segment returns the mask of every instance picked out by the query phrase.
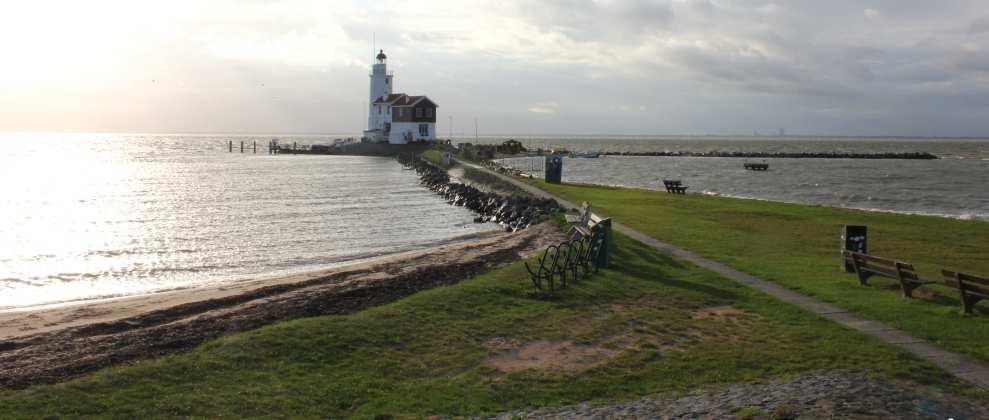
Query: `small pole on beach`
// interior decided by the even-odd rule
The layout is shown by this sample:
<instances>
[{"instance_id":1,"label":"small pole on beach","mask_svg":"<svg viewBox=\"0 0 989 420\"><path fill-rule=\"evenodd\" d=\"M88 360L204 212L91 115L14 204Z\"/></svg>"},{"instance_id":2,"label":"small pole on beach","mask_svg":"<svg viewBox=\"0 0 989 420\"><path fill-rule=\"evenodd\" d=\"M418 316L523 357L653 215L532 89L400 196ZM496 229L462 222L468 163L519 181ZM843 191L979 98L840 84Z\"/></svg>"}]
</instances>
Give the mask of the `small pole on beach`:
<instances>
[{"instance_id":1,"label":"small pole on beach","mask_svg":"<svg viewBox=\"0 0 989 420\"><path fill-rule=\"evenodd\" d=\"M228 152L232 153L232 140L230 140L228 146Z\"/></svg>"},{"instance_id":2,"label":"small pole on beach","mask_svg":"<svg viewBox=\"0 0 989 420\"><path fill-rule=\"evenodd\" d=\"M297 142L293 142L293 151L295 151L297 146Z\"/></svg>"},{"instance_id":3,"label":"small pole on beach","mask_svg":"<svg viewBox=\"0 0 989 420\"><path fill-rule=\"evenodd\" d=\"M256 140L254 140L253 142L252 140L253 146L253 153L256 154L257 150Z\"/></svg>"},{"instance_id":4,"label":"small pole on beach","mask_svg":"<svg viewBox=\"0 0 989 420\"><path fill-rule=\"evenodd\" d=\"M240 152L243 153L244 151L244 143L242 140L240 143Z\"/></svg>"}]
</instances>

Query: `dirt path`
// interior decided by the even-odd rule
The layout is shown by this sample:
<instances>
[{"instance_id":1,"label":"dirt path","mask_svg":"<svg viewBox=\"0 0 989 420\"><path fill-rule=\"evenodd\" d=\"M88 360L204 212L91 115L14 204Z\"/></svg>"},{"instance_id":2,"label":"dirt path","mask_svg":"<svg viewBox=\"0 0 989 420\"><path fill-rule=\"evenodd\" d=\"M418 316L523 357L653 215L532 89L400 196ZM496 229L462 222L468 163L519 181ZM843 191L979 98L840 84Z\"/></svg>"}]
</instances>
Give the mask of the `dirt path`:
<instances>
[{"instance_id":1,"label":"dirt path","mask_svg":"<svg viewBox=\"0 0 989 420\"><path fill-rule=\"evenodd\" d=\"M250 286L239 286L199 293L194 290L170 297L150 295L144 301L124 300L98 303L61 312L62 317L76 312L78 319L65 318L60 326L48 326L41 332L25 333L10 325L38 321L32 317L44 317L44 311L7 316L7 332L16 336L0 342L0 388L21 388L40 383L53 383L123 362L154 358L191 348L209 339L289 319L330 314L344 314L393 301L421 290L454 283L516 260L563 238L557 227L544 223L516 233L497 233L465 244L441 247L404 256L339 268L314 276L296 276ZM128 315L109 318L116 307Z\"/></svg>"}]
</instances>

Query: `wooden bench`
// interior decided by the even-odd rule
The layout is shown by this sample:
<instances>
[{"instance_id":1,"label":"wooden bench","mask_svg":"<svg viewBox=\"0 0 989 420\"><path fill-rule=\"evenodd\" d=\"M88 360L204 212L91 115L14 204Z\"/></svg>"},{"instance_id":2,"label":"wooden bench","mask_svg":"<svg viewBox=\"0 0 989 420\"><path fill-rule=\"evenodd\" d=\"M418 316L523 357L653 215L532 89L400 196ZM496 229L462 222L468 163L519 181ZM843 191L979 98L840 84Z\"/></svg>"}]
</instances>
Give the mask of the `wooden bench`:
<instances>
[{"instance_id":1,"label":"wooden bench","mask_svg":"<svg viewBox=\"0 0 989 420\"><path fill-rule=\"evenodd\" d=\"M583 202L579 210L577 215L567 214L564 216L568 224L575 225L587 225L590 219L591 215L591 205L587 202Z\"/></svg>"},{"instance_id":2,"label":"wooden bench","mask_svg":"<svg viewBox=\"0 0 989 420\"><path fill-rule=\"evenodd\" d=\"M904 297L911 298L914 290L922 285L936 283L935 281L921 279L916 273L913 265L885 258L873 256L866 254L844 250L843 255L846 261L850 262L861 284L868 285L867 281L870 276L877 275L898 280Z\"/></svg>"},{"instance_id":3,"label":"wooden bench","mask_svg":"<svg viewBox=\"0 0 989 420\"><path fill-rule=\"evenodd\" d=\"M533 284L539 292L551 292L568 286L568 279L574 281L578 280L581 274L587 275L607 264L607 237L609 233L603 228L593 229L592 234L587 236L576 236L557 245L551 245L545 249L533 269L526 260L523 264L529 273ZM601 226L610 223L610 219L604 219Z\"/></svg>"},{"instance_id":4,"label":"wooden bench","mask_svg":"<svg viewBox=\"0 0 989 420\"><path fill-rule=\"evenodd\" d=\"M580 225L573 225L571 229L571 236L587 237L592 236L597 229L599 225L607 221L610 230L610 218L604 218L595 214L591 213L586 224Z\"/></svg>"},{"instance_id":5,"label":"wooden bench","mask_svg":"<svg viewBox=\"0 0 989 420\"><path fill-rule=\"evenodd\" d=\"M586 269L592 262L596 268L607 266L610 252L609 246L612 242L611 226L612 226L611 218L602 217L591 212L591 205L587 202L583 202L577 214L565 214L565 219L571 226L567 233L570 241L579 240L587 240L583 245L590 249L577 251L578 264ZM565 259L564 252L569 250L561 243L561 256L557 258Z\"/></svg>"},{"instance_id":6,"label":"wooden bench","mask_svg":"<svg viewBox=\"0 0 989 420\"><path fill-rule=\"evenodd\" d=\"M565 215L565 219L572 226L568 234L570 237L588 237L593 235L595 228L605 220L610 220L610 218L604 218L591 212L591 205L585 201L576 215Z\"/></svg>"},{"instance_id":7,"label":"wooden bench","mask_svg":"<svg viewBox=\"0 0 989 420\"><path fill-rule=\"evenodd\" d=\"M683 186L681 180L663 180L663 182L667 192L673 194L677 194L684 195L688 187L687 186Z\"/></svg>"},{"instance_id":8,"label":"wooden bench","mask_svg":"<svg viewBox=\"0 0 989 420\"><path fill-rule=\"evenodd\" d=\"M965 314L972 314L974 305L979 301L983 299L989 299L989 278L972 275L948 270L941 270L945 285L959 290L961 299Z\"/></svg>"}]
</instances>

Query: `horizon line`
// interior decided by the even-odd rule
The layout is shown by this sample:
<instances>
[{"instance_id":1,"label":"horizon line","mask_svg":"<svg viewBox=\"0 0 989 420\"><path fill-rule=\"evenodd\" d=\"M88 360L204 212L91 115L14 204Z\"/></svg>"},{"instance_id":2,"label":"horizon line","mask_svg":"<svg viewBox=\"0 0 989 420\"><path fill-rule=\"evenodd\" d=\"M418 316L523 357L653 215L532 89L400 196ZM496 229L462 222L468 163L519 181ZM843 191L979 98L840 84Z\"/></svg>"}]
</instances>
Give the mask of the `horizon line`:
<instances>
[{"instance_id":1,"label":"horizon line","mask_svg":"<svg viewBox=\"0 0 989 420\"><path fill-rule=\"evenodd\" d=\"M768 133L764 134L716 133L694 134L687 133L671 134L653 134L641 133L633 134L599 133L486 133L477 135L478 138L504 137L509 138L522 138L545 137L553 138L562 137L684 137L702 138L734 137L768 139L777 138L850 138L947 139L966 139L977 140L984 139L989 140L989 135L983 136L941 136L919 135L897 135L893 134L877 135L833 134L794 134L790 133L782 135ZM103 130L91 131L78 131L70 130L48 131L0 130L0 135L33 134L80 134L103 135L172 135L203 136L314 136L346 137L359 138L359 134L355 133L333 132L235 132L213 131L107 131ZM469 139L475 136L471 134L462 132L454 134L453 139ZM442 138L438 137L438 141L448 137Z\"/></svg>"}]
</instances>

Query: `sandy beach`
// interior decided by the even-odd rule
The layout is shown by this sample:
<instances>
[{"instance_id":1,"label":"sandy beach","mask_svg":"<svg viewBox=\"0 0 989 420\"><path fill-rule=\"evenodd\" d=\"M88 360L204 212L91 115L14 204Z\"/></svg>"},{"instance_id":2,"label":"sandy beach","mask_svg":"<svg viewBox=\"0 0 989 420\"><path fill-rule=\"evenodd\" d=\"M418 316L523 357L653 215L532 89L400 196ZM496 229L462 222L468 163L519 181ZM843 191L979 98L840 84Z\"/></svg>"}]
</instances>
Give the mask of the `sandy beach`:
<instances>
[{"instance_id":1,"label":"sandy beach","mask_svg":"<svg viewBox=\"0 0 989 420\"><path fill-rule=\"evenodd\" d=\"M556 227L545 223L514 233L492 232L475 235L458 242L424 250L404 253L315 272L238 282L230 284L52 307L0 312L0 386L18 388L37 383L56 382L121 362L157 357L193 347L204 341L228 333L250 329L275 322L299 317L346 313L389 302L420 290L453 283L515 260L563 238Z\"/></svg>"},{"instance_id":2,"label":"sandy beach","mask_svg":"<svg viewBox=\"0 0 989 420\"><path fill-rule=\"evenodd\" d=\"M365 274L374 272L397 265L408 268L433 262L441 255L470 249L487 244L491 240L505 236L500 232L488 232L463 237L449 244L422 250L400 253L325 269L282 276L252 279L222 284L130 296L6 310L0 313L0 340L8 340L98 323L111 322L181 305L236 296L270 286L297 284L330 276Z\"/></svg>"}]
</instances>

